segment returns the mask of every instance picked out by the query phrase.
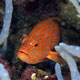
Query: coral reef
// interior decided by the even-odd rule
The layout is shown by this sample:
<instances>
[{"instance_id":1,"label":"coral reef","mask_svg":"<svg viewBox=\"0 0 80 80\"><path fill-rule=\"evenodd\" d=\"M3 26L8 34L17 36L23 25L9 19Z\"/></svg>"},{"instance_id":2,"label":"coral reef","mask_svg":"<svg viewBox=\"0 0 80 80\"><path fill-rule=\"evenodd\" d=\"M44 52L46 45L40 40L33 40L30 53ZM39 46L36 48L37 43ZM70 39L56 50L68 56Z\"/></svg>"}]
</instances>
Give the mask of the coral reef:
<instances>
[{"instance_id":1,"label":"coral reef","mask_svg":"<svg viewBox=\"0 0 80 80\"><path fill-rule=\"evenodd\" d=\"M55 68L56 75L58 79L59 80L64 80L62 76L62 75L59 63L56 63Z\"/></svg>"},{"instance_id":2,"label":"coral reef","mask_svg":"<svg viewBox=\"0 0 80 80\"><path fill-rule=\"evenodd\" d=\"M6 50L7 49L7 39L9 35L10 23L11 23L11 18L12 18L13 5L12 5L12 0L9 1L9 0L5 0L5 4L6 6L5 6L5 17L4 17L3 27L0 35L0 45L3 44L3 46L2 49L4 53ZM10 80L10 77L9 76L13 75L11 74L12 72L11 72L11 69L4 59L2 59L2 57L0 57L0 68L1 70L0 70L0 73L1 75L0 75L0 80ZM7 68L5 69L5 68ZM2 64L1 64L2 63ZM6 70L7 69L7 70ZM9 73L8 73L9 72Z\"/></svg>"},{"instance_id":3,"label":"coral reef","mask_svg":"<svg viewBox=\"0 0 80 80\"><path fill-rule=\"evenodd\" d=\"M10 0L5 0L6 5L5 10L5 15L3 24L3 28L0 35L0 46L3 42L4 44L4 42L7 38L9 34L9 30L11 21L13 8L12 1L13 0L8 1Z\"/></svg>"},{"instance_id":4,"label":"coral reef","mask_svg":"<svg viewBox=\"0 0 80 80\"><path fill-rule=\"evenodd\" d=\"M72 58L72 55L74 56L80 57L80 47L77 46L68 45L64 43L60 43L59 46L55 46L56 51L58 51L62 58L66 61L69 67L71 73L71 80L80 80L80 74L78 70L77 65L75 61L74 58ZM71 55L71 54L73 54Z\"/></svg>"},{"instance_id":5,"label":"coral reef","mask_svg":"<svg viewBox=\"0 0 80 80\"><path fill-rule=\"evenodd\" d=\"M79 13L77 16L80 17L80 9L79 1L77 0L70 0L76 8L78 13Z\"/></svg>"},{"instance_id":6,"label":"coral reef","mask_svg":"<svg viewBox=\"0 0 80 80\"><path fill-rule=\"evenodd\" d=\"M79 80L80 78L80 72L79 74L80 69L80 65L79 61L75 62L77 61L73 59L73 56L78 56L80 59L80 54L79 56L80 50L78 46L80 46L80 12L78 7L79 7L80 0L13 0L13 5L12 7L12 0L0 0L0 33L1 31L0 38L0 48L1 46L0 53L0 62L2 66L3 64L2 68L7 70L9 75L7 76L9 77L13 80L24 80L28 79L29 80L33 79L42 80L59 80L63 78L65 80ZM67 64L65 62L65 65L61 64L61 70L59 64L56 68L55 64L57 63L53 62L52 61L50 66L50 62L46 61L34 65L30 65L23 62L18 59L16 55L17 49L18 49L25 34L28 35L28 34L32 29L37 22L41 20L43 20L49 17L54 17L52 16L57 17L60 19L61 31L61 38L60 42L68 43L64 45L60 43L58 47L55 48L59 53L62 57L62 58L66 60ZM5 51L6 54L2 55ZM14 7L14 10L14 11L13 12L13 6ZM72 45L67 45L67 44L71 44ZM59 70L59 74L57 73ZM13 13L13 15L12 16L12 11ZM76 14L78 13L79 15ZM11 20L12 18L12 22ZM2 25L3 23L3 27ZM56 72L56 76L55 74ZM66 55L63 55L64 54ZM68 57L65 57L66 56ZM78 76L75 76L76 75Z\"/></svg>"},{"instance_id":7,"label":"coral reef","mask_svg":"<svg viewBox=\"0 0 80 80\"><path fill-rule=\"evenodd\" d=\"M0 64L1 62L8 71L10 76L12 76L12 72L11 68L6 61L7 60L4 60L1 56L0 59Z\"/></svg>"},{"instance_id":8,"label":"coral reef","mask_svg":"<svg viewBox=\"0 0 80 80\"><path fill-rule=\"evenodd\" d=\"M4 67L4 65L0 63L0 80L11 80L7 71Z\"/></svg>"},{"instance_id":9,"label":"coral reef","mask_svg":"<svg viewBox=\"0 0 80 80\"><path fill-rule=\"evenodd\" d=\"M20 80L31 80L31 76L34 72L36 75L37 73L36 78L38 74L38 70L36 69L25 69L24 73L22 74Z\"/></svg>"},{"instance_id":10,"label":"coral reef","mask_svg":"<svg viewBox=\"0 0 80 80\"><path fill-rule=\"evenodd\" d=\"M57 80L57 77L55 76L50 76L44 79L40 79L43 80Z\"/></svg>"}]
</instances>

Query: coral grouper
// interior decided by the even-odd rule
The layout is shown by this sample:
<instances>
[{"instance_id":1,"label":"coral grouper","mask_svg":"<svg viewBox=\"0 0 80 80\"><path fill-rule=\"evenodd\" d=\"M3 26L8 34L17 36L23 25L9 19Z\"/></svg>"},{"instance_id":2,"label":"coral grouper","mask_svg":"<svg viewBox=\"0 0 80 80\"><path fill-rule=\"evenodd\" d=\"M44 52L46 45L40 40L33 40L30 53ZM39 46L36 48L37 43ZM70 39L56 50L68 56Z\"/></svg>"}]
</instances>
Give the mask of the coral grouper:
<instances>
[{"instance_id":1,"label":"coral grouper","mask_svg":"<svg viewBox=\"0 0 80 80\"><path fill-rule=\"evenodd\" d=\"M35 64L43 61L48 58L49 59L50 59L56 62L62 62L62 58L59 56L58 52L52 51L53 50L55 45L57 45L60 39L60 29L58 24L55 20L54 18L48 18L48 19L41 21L37 24L36 25L33 29L28 36L25 37L22 41L22 43L17 53L18 57L23 61L30 64Z\"/></svg>"}]
</instances>

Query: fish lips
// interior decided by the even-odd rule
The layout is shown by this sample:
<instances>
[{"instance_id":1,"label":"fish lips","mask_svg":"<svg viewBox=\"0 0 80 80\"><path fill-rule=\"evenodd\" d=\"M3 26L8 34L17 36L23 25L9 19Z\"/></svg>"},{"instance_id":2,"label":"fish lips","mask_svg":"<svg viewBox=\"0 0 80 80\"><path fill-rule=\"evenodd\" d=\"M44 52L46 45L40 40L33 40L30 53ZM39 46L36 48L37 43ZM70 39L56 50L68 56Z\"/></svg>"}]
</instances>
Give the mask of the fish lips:
<instances>
[{"instance_id":1,"label":"fish lips","mask_svg":"<svg viewBox=\"0 0 80 80\"><path fill-rule=\"evenodd\" d=\"M24 62L29 63L30 59L30 56L27 54L21 51L18 51L17 55L19 59L23 61Z\"/></svg>"}]
</instances>

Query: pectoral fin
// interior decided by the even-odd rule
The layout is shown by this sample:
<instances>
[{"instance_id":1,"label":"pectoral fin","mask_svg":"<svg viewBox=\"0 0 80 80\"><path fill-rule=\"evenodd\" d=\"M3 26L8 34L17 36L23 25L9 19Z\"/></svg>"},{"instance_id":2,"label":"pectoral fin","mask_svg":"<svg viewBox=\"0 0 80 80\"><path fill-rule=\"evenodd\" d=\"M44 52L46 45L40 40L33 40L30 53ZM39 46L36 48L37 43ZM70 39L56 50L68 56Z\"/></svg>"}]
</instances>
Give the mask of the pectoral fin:
<instances>
[{"instance_id":1,"label":"pectoral fin","mask_svg":"<svg viewBox=\"0 0 80 80\"><path fill-rule=\"evenodd\" d=\"M47 58L53 60L51 61L57 62L61 64L65 63L65 62L61 57L58 52L56 52L50 51L48 56L47 57Z\"/></svg>"}]
</instances>

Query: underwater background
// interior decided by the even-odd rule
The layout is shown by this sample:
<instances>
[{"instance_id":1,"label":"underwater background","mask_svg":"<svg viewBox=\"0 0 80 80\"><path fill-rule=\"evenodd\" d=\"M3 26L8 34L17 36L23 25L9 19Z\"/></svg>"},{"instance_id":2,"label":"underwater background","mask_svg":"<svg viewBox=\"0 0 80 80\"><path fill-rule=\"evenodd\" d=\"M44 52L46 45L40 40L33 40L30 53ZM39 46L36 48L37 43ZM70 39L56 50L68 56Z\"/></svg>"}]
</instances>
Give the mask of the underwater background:
<instances>
[{"instance_id":1,"label":"underwater background","mask_svg":"<svg viewBox=\"0 0 80 80\"><path fill-rule=\"evenodd\" d=\"M63 42L67 44L78 46L80 46L80 18L75 15L77 15L77 11L73 4L68 0L13 0L13 11L11 25L9 35L8 37L7 50L5 53L5 55L3 55L4 53L4 51L1 51L0 54L0 63L3 63L6 67L8 69L11 80L57 80L57 78L55 72L55 64L57 63L50 60L47 60L37 64L31 65L33 64L28 64L22 61L17 57L16 53L20 46L24 35L28 35L34 27L38 22L46 19L50 17L54 17L59 19L60 31L60 42ZM4 16L5 12L5 0L0 0L0 31L1 31L3 23ZM70 76L70 72L69 68L67 64L61 64L61 69L64 79L65 80L71 80ZM79 72L80 70L80 62L78 60L77 64ZM31 78L32 74L34 74L34 79ZM1 46L2 48L2 45Z\"/></svg>"}]
</instances>

